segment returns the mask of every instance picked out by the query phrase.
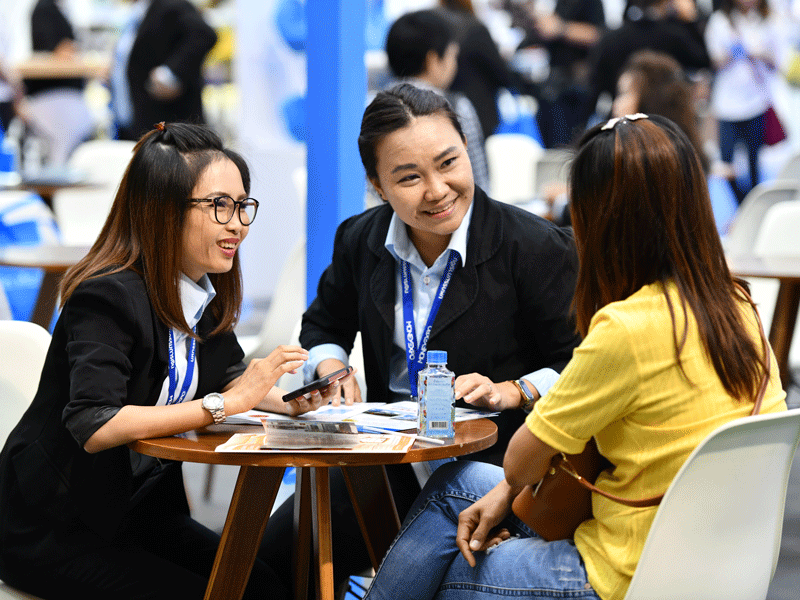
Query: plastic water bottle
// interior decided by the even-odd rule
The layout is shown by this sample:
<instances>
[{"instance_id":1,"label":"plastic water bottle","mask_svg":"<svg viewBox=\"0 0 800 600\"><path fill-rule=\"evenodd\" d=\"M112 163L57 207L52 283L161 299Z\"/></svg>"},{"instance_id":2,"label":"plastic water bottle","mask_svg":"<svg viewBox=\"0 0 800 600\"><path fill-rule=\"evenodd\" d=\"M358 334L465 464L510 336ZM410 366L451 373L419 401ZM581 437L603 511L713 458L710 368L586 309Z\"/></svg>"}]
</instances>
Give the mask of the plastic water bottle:
<instances>
[{"instance_id":1,"label":"plastic water bottle","mask_svg":"<svg viewBox=\"0 0 800 600\"><path fill-rule=\"evenodd\" d=\"M427 352L427 366L418 373L418 387L419 407L418 430L419 435L438 438L453 438L455 434L454 430L455 410L455 394L454 390L455 374L446 368L447 352L431 350Z\"/></svg>"},{"instance_id":2,"label":"plastic water bottle","mask_svg":"<svg viewBox=\"0 0 800 600\"><path fill-rule=\"evenodd\" d=\"M19 158L19 149L16 141L6 134L2 134L2 142L0 142L0 186L13 186L18 185L21 181L18 164Z\"/></svg>"}]
</instances>

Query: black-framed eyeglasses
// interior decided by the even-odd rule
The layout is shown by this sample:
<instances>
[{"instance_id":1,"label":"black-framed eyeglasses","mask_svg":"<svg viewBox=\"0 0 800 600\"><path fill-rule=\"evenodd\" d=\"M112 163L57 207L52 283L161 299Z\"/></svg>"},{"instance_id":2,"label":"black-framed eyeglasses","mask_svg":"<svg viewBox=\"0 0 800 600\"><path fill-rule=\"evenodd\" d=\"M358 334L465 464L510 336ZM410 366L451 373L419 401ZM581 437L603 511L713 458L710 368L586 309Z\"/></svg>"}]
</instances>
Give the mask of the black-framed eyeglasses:
<instances>
[{"instance_id":1,"label":"black-framed eyeglasses","mask_svg":"<svg viewBox=\"0 0 800 600\"><path fill-rule=\"evenodd\" d=\"M233 217L238 207L239 218L242 225L249 226L254 220L258 211L259 202L253 198L246 198L242 200L234 200L228 196L220 196L215 198L197 199L189 198L188 201L195 203L209 203L213 205L215 218L218 223L223 224L229 223Z\"/></svg>"}]
</instances>

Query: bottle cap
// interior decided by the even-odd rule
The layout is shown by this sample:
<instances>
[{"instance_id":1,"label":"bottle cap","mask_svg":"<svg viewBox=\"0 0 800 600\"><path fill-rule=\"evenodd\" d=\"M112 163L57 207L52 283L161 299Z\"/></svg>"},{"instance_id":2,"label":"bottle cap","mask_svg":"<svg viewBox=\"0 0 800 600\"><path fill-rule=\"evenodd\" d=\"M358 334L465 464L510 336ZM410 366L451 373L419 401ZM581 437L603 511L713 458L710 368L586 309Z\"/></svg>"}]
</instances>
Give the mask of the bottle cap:
<instances>
[{"instance_id":1,"label":"bottle cap","mask_svg":"<svg viewBox=\"0 0 800 600\"><path fill-rule=\"evenodd\" d=\"M427 362L430 364L446 364L447 360L447 352L439 350L429 350L427 354Z\"/></svg>"}]
</instances>

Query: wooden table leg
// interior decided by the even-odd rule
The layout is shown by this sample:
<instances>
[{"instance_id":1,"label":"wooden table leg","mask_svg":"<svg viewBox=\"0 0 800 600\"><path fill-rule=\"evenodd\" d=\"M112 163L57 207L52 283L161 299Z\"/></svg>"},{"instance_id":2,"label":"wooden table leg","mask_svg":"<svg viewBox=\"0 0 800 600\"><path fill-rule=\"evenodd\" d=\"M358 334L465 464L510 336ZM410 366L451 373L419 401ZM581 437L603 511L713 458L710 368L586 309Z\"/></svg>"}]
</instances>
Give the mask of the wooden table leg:
<instances>
[{"instance_id":1,"label":"wooden table leg","mask_svg":"<svg viewBox=\"0 0 800 600\"><path fill-rule=\"evenodd\" d=\"M367 548L373 568L377 569L387 550L399 531L400 522L384 466L356 466L341 468Z\"/></svg>"},{"instance_id":2,"label":"wooden table leg","mask_svg":"<svg viewBox=\"0 0 800 600\"><path fill-rule=\"evenodd\" d=\"M313 467L311 471L312 510L314 529L314 549L313 554L318 600L334 600L335 590L332 560L332 538L329 471L327 467Z\"/></svg>"},{"instance_id":3,"label":"wooden table leg","mask_svg":"<svg viewBox=\"0 0 800 600\"><path fill-rule=\"evenodd\" d=\"M53 273L45 271L40 287L30 320L49 330L49 327L52 320L58 294L58 287L61 275L57 273Z\"/></svg>"},{"instance_id":4,"label":"wooden table leg","mask_svg":"<svg viewBox=\"0 0 800 600\"><path fill-rule=\"evenodd\" d=\"M796 282L782 281L780 285L774 313L770 330L769 339L777 360L784 389L791 381L791 374L789 366L789 355L798 312L800 305L800 283Z\"/></svg>"},{"instance_id":5,"label":"wooden table leg","mask_svg":"<svg viewBox=\"0 0 800 600\"><path fill-rule=\"evenodd\" d=\"M312 523L311 494L311 475L309 467L296 467L296 485L294 499L294 535L295 545L293 558L294 564L295 600L308 600L309 568L311 557Z\"/></svg>"},{"instance_id":6,"label":"wooden table leg","mask_svg":"<svg viewBox=\"0 0 800 600\"><path fill-rule=\"evenodd\" d=\"M246 587L271 510L281 484L284 468L241 466L208 585L204 600L240 600Z\"/></svg>"}]
</instances>

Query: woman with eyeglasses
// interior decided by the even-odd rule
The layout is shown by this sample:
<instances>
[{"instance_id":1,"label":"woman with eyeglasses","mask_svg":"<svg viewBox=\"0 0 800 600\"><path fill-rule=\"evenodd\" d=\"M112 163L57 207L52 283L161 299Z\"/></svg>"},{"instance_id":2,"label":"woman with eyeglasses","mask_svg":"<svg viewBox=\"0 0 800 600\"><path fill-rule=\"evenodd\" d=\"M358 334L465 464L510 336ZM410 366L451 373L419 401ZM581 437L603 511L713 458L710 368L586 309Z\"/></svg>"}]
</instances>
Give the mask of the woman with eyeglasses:
<instances>
[{"instance_id":1,"label":"woman with eyeglasses","mask_svg":"<svg viewBox=\"0 0 800 600\"><path fill-rule=\"evenodd\" d=\"M160 124L138 142L102 232L85 258L67 273L62 284L62 312L56 324L36 397L0 453L0 578L18 588L42 597L117 598L202 598L220 538L190 517L179 463L142 456L129 450L126 444L137 439L173 435L225 421L226 416L257 408L296 415L326 404L336 387L285 404L275 384L279 377L304 365L308 352L297 346L280 346L264 359L243 364L243 353L232 330L240 311L242 288L238 251L257 215L258 201L248 197L251 176L242 156L224 147L217 135L201 125ZM266 563L257 559L245 597L289 598L289 594Z\"/></svg>"}]
</instances>

